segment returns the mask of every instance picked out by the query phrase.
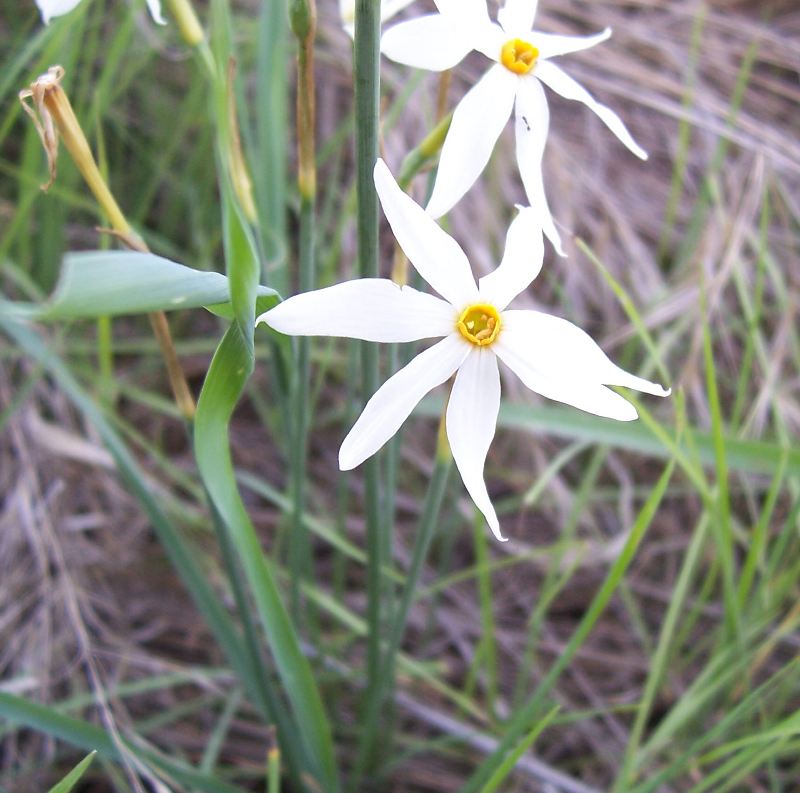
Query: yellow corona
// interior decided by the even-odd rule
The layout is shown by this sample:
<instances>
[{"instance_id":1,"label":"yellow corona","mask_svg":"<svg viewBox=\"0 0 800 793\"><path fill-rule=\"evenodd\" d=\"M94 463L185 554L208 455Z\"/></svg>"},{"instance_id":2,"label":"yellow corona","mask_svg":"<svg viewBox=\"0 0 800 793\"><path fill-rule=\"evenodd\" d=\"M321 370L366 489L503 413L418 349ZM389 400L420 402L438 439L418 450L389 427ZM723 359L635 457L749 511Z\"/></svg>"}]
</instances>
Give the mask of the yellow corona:
<instances>
[{"instance_id":1,"label":"yellow corona","mask_svg":"<svg viewBox=\"0 0 800 793\"><path fill-rule=\"evenodd\" d=\"M477 346L489 346L496 340L501 328L501 321L499 313L492 304L475 304L466 308L459 317L457 323L457 329L466 340Z\"/></svg>"},{"instance_id":2,"label":"yellow corona","mask_svg":"<svg viewBox=\"0 0 800 793\"><path fill-rule=\"evenodd\" d=\"M539 49L528 42L521 39L512 39L505 43L501 51L501 62L507 69L516 74L521 75L528 74L535 66L540 54Z\"/></svg>"}]
</instances>

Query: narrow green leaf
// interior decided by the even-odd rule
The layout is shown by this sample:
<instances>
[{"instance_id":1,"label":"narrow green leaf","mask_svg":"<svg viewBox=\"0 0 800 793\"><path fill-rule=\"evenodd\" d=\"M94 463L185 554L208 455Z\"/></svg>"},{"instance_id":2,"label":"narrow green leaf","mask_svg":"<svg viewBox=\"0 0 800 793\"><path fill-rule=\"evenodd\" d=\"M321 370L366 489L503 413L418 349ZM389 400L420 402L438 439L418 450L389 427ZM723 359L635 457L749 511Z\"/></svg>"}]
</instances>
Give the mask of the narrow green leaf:
<instances>
[{"instance_id":1,"label":"narrow green leaf","mask_svg":"<svg viewBox=\"0 0 800 793\"><path fill-rule=\"evenodd\" d=\"M645 454L662 459L669 459L672 455L670 449L641 422L622 423L551 404L536 406L504 403L501 407L498 422L498 427L575 440L606 444L612 447ZM784 464L787 476L800 476L800 448L786 448L778 442L739 439L726 437L725 444L729 469L752 473L775 474ZM709 433L692 429L691 434L700 460L704 465L713 466L715 461L714 441ZM422 400L415 414L438 419L442 410L442 398L430 397ZM675 447L686 452L688 447L685 440ZM667 425L665 433L671 429Z\"/></svg>"},{"instance_id":2,"label":"narrow green leaf","mask_svg":"<svg viewBox=\"0 0 800 793\"><path fill-rule=\"evenodd\" d=\"M65 255L61 276L53 295L42 304L2 302L1 308L7 315L39 321L90 318L208 306L218 314L230 313L226 305L230 301L228 278L220 273L199 271L162 257L147 253L124 251L90 251ZM277 292L260 285L256 290L263 306L275 301Z\"/></svg>"},{"instance_id":3,"label":"narrow green leaf","mask_svg":"<svg viewBox=\"0 0 800 793\"><path fill-rule=\"evenodd\" d=\"M80 779L93 761L98 751L94 750L79 763L60 781L50 789L49 793L69 793Z\"/></svg>"},{"instance_id":4,"label":"narrow green leaf","mask_svg":"<svg viewBox=\"0 0 800 793\"><path fill-rule=\"evenodd\" d=\"M85 749L90 749L107 758L117 760L121 758L120 748L104 730L85 721L63 715L53 708L34 703L17 696L0 692L0 717L41 732L71 745ZM204 774L185 764L165 757L154 750L141 747L123 738L126 751L160 772L168 779L179 785L206 793L244 793L239 787Z\"/></svg>"},{"instance_id":5,"label":"narrow green leaf","mask_svg":"<svg viewBox=\"0 0 800 793\"><path fill-rule=\"evenodd\" d=\"M234 475L228 437L228 423L253 367L251 347L242 335L238 324L234 323L223 338L214 356L199 400L195 424L195 447L198 466L213 503L225 522L246 576L280 676L293 709L307 755L314 760L314 772L324 790L334 792L338 786L330 727L309 663L300 648L298 639L280 596L269 561L264 553L241 498Z\"/></svg>"},{"instance_id":6,"label":"narrow green leaf","mask_svg":"<svg viewBox=\"0 0 800 793\"><path fill-rule=\"evenodd\" d=\"M516 711L509 724L505 736L494 751L470 778L460 793L478 793L500 766L508 753L535 719L547 696L589 634L622 580L645 533L657 511L674 471L675 461L671 459L639 513L631 529L626 543L616 560L612 564L604 581L567 645L526 704Z\"/></svg>"},{"instance_id":7,"label":"narrow green leaf","mask_svg":"<svg viewBox=\"0 0 800 793\"><path fill-rule=\"evenodd\" d=\"M480 793L494 793L498 790L500 785L508 776L524 753L529 750L536 740L552 721L561 709L558 705L549 711L519 743L509 754L507 758L500 765L482 789Z\"/></svg>"}]
</instances>

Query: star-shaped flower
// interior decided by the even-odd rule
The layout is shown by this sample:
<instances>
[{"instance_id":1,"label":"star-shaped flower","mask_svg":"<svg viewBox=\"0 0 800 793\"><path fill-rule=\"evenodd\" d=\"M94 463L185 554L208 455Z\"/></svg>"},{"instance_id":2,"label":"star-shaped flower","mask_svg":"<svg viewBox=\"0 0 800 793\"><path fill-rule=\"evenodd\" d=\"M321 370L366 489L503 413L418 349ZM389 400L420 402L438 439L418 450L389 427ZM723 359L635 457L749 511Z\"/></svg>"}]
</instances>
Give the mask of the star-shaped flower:
<instances>
[{"instance_id":1,"label":"star-shaped flower","mask_svg":"<svg viewBox=\"0 0 800 793\"><path fill-rule=\"evenodd\" d=\"M450 128L442 149L437 179L427 210L435 219L448 212L469 189L486 166L495 144L514 108L515 113L516 153L521 177L531 206L538 210L542 229L558 252L562 253L560 239L548 207L544 189L541 163L549 126L549 110L542 83L563 97L581 102L588 106L634 154L646 160L647 154L634 140L616 113L596 100L553 61L555 57L589 48L611 37L610 28L590 37L564 36L533 31L533 26L538 0L507 0L498 14L498 24L490 21L485 0L435 0L440 13L423 16L396 25L382 34L381 51L392 60L418 68L439 71L455 67L472 49L481 52L495 63L461 100L455 110Z\"/></svg>"},{"instance_id":2,"label":"star-shaped flower","mask_svg":"<svg viewBox=\"0 0 800 793\"><path fill-rule=\"evenodd\" d=\"M52 18L66 14L73 10L82 0L36 0L36 4L40 10L44 22L48 23ZM154 21L159 24L166 24L166 20L163 18L160 0L147 0L147 4Z\"/></svg>"},{"instance_id":3,"label":"star-shaped flower","mask_svg":"<svg viewBox=\"0 0 800 793\"><path fill-rule=\"evenodd\" d=\"M399 244L417 271L442 298L382 279L356 279L290 298L257 319L288 335L325 335L379 342L407 342L430 338L442 338L395 374L373 395L342 444L339 454L340 469L351 470L380 449L398 429L424 395L456 374L446 413L446 430L454 460L466 488L497 538L504 539L483 478L484 462L495 431L500 401L499 359L536 393L601 416L627 421L638 418L634 406L606 385L625 386L663 397L670 391L627 372L613 364L587 334L566 320L534 310L507 310L508 303L530 284L542 267L543 236L532 211L523 207L508 229L504 257L496 269L476 284L467 258L460 246L418 205L399 188L384 162L378 159L374 172L375 185L385 214Z\"/></svg>"}]
</instances>

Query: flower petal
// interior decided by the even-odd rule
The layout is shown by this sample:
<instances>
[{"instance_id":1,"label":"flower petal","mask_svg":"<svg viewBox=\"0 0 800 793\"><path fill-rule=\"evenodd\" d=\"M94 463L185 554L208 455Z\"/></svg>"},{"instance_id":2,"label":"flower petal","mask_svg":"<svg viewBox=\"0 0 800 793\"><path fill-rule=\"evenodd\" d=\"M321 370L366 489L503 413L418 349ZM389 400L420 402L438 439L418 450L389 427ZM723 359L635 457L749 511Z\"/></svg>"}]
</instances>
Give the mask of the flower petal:
<instances>
[{"instance_id":1,"label":"flower petal","mask_svg":"<svg viewBox=\"0 0 800 793\"><path fill-rule=\"evenodd\" d=\"M503 314L503 326L515 333L526 337L529 351L528 358L535 368L547 376L557 377L565 372L575 372L582 379L607 385L624 386L657 396L669 396L670 390L627 372L612 362L592 338L582 329L565 319L538 311L508 311Z\"/></svg>"},{"instance_id":2,"label":"flower petal","mask_svg":"<svg viewBox=\"0 0 800 793\"><path fill-rule=\"evenodd\" d=\"M508 37L499 24L487 20L485 23L478 25L476 24L472 33L472 40L473 48L495 62L500 62L502 48L507 41Z\"/></svg>"},{"instance_id":3,"label":"flower petal","mask_svg":"<svg viewBox=\"0 0 800 793\"><path fill-rule=\"evenodd\" d=\"M468 24L483 23L489 21L488 10L486 0L434 0L436 6L440 13L449 15L455 18L461 25Z\"/></svg>"},{"instance_id":4,"label":"flower petal","mask_svg":"<svg viewBox=\"0 0 800 793\"><path fill-rule=\"evenodd\" d=\"M492 531L498 540L505 541L500 531L498 519L487 491L483 475L487 452L495 433L500 403L500 382L497 360L493 352L486 348L474 347L459 369L448 404L446 416L447 434L454 460L467 490L476 505L484 515Z\"/></svg>"},{"instance_id":5,"label":"flower petal","mask_svg":"<svg viewBox=\"0 0 800 793\"><path fill-rule=\"evenodd\" d=\"M79 4L80 0L36 0L36 3L41 13L43 21L47 24L54 17L60 16L69 12Z\"/></svg>"},{"instance_id":6,"label":"flower petal","mask_svg":"<svg viewBox=\"0 0 800 793\"><path fill-rule=\"evenodd\" d=\"M518 214L509 227L506 238L505 250L501 263L494 271L480 279L479 288L481 300L490 303L501 311L536 278L542 267L544 252L542 233L537 212L529 207L521 207Z\"/></svg>"},{"instance_id":7,"label":"flower petal","mask_svg":"<svg viewBox=\"0 0 800 793\"><path fill-rule=\"evenodd\" d=\"M165 25L166 21L162 14L161 4L160 0L147 0L147 4L152 17L157 24Z\"/></svg>"},{"instance_id":8,"label":"flower petal","mask_svg":"<svg viewBox=\"0 0 800 793\"><path fill-rule=\"evenodd\" d=\"M399 428L423 396L429 391L449 378L462 363L470 351L470 345L456 334L451 334L435 345L421 353L383 384L368 402L355 424L346 437L339 452L340 470L350 470L375 453Z\"/></svg>"},{"instance_id":9,"label":"flower petal","mask_svg":"<svg viewBox=\"0 0 800 793\"><path fill-rule=\"evenodd\" d=\"M581 102L591 109L632 153L644 160L648 157L647 153L637 144L618 115L608 107L600 103L591 96L588 91L559 67L550 61L545 60L538 63L535 70L536 77L540 79L549 87L564 98Z\"/></svg>"},{"instance_id":10,"label":"flower petal","mask_svg":"<svg viewBox=\"0 0 800 793\"><path fill-rule=\"evenodd\" d=\"M532 30L539 0L506 0L504 7L498 11L498 20L507 34L512 37L516 36L527 38Z\"/></svg>"},{"instance_id":11,"label":"flower petal","mask_svg":"<svg viewBox=\"0 0 800 793\"><path fill-rule=\"evenodd\" d=\"M456 107L448 134L443 145L435 186L426 211L437 218L449 211L474 183L487 164L494 146L510 115L519 79L501 65L494 65L470 90Z\"/></svg>"},{"instance_id":12,"label":"flower petal","mask_svg":"<svg viewBox=\"0 0 800 793\"><path fill-rule=\"evenodd\" d=\"M456 319L453 307L441 299L406 286L401 287L388 279L360 279L345 282L326 288L297 295L288 299L258 317L256 323L263 322L282 333L302 336L319 335L354 338L377 342L404 342L448 335L453 331Z\"/></svg>"},{"instance_id":13,"label":"flower petal","mask_svg":"<svg viewBox=\"0 0 800 793\"><path fill-rule=\"evenodd\" d=\"M410 4L414 0L383 0L381 4L381 21L385 21L396 15Z\"/></svg>"},{"instance_id":14,"label":"flower petal","mask_svg":"<svg viewBox=\"0 0 800 793\"><path fill-rule=\"evenodd\" d=\"M541 83L533 77L520 78L515 105L515 121L516 153L519 170L530 206L536 211L540 227L559 255L565 256L560 236L551 214L545 192L542 168L542 160L549 127L549 108Z\"/></svg>"},{"instance_id":15,"label":"flower petal","mask_svg":"<svg viewBox=\"0 0 800 793\"><path fill-rule=\"evenodd\" d=\"M461 28L455 25L451 16L440 14L432 14L415 18L398 24L386 30L381 37L381 52L393 61L417 68L435 71L443 71L451 68L457 64L473 49L472 40L467 28Z\"/></svg>"},{"instance_id":16,"label":"flower petal","mask_svg":"<svg viewBox=\"0 0 800 793\"><path fill-rule=\"evenodd\" d=\"M635 420L638 416L634 406L618 394L604 386L582 382L575 379L562 379L556 380L545 377L526 360L526 341L519 337L513 337L509 334L502 334L492 347L496 354L520 379L529 389L547 398L567 404L595 415L623 421Z\"/></svg>"},{"instance_id":17,"label":"flower petal","mask_svg":"<svg viewBox=\"0 0 800 793\"><path fill-rule=\"evenodd\" d=\"M492 348L529 388L549 398L564 402L597 415L628 421L637 418L636 409L621 396L602 386L607 385L625 386L658 396L666 396L671 392L660 386L626 372L611 362L596 343L582 330L566 320L536 311L507 311L502 313L502 330Z\"/></svg>"},{"instance_id":18,"label":"flower petal","mask_svg":"<svg viewBox=\"0 0 800 793\"><path fill-rule=\"evenodd\" d=\"M412 264L426 281L443 297L459 309L476 299L478 292L468 259L456 241L451 237L409 196L400 189L384 161L378 158L374 170L375 185L384 212L398 242Z\"/></svg>"},{"instance_id":19,"label":"flower petal","mask_svg":"<svg viewBox=\"0 0 800 793\"><path fill-rule=\"evenodd\" d=\"M610 38L612 34L612 29L607 27L599 33L588 36L573 36L534 32L529 42L539 50L539 58L543 60L591 48Z\"/></svg>"}]
</instances>

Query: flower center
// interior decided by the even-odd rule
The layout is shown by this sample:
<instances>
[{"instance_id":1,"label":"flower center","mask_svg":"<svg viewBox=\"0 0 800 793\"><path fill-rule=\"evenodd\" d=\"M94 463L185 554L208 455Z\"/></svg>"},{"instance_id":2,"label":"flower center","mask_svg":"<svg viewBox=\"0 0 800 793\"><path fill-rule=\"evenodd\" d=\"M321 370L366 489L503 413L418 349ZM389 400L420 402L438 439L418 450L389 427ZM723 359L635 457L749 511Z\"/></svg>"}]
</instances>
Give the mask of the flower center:
<instances>
[{"instance_id":1,"label":"flower center","mask_svg":"<svg viewBox=\"0 0 800 793\"><path fill-rule=\"evenodd\" d=\"M503 46L501 52L501 63L512 72L519 75L523 75L528 73L533 69L540 54L538 48L526 41L519 39L513 39L506 42Z\"/></svg>"},{"instance_id":2,"label":"flower center","mask_svg":"<svg viewBox=\"0 0 800 793\"><path fill-rule=\"evenodd\" d=\"M460 315L457 323L457 327L462 336L469 342L478 346L488 346L496 340L501 328L500 315L494 306L487 304L476 304L467 307Z\"/></svg>"}]
</instances>

